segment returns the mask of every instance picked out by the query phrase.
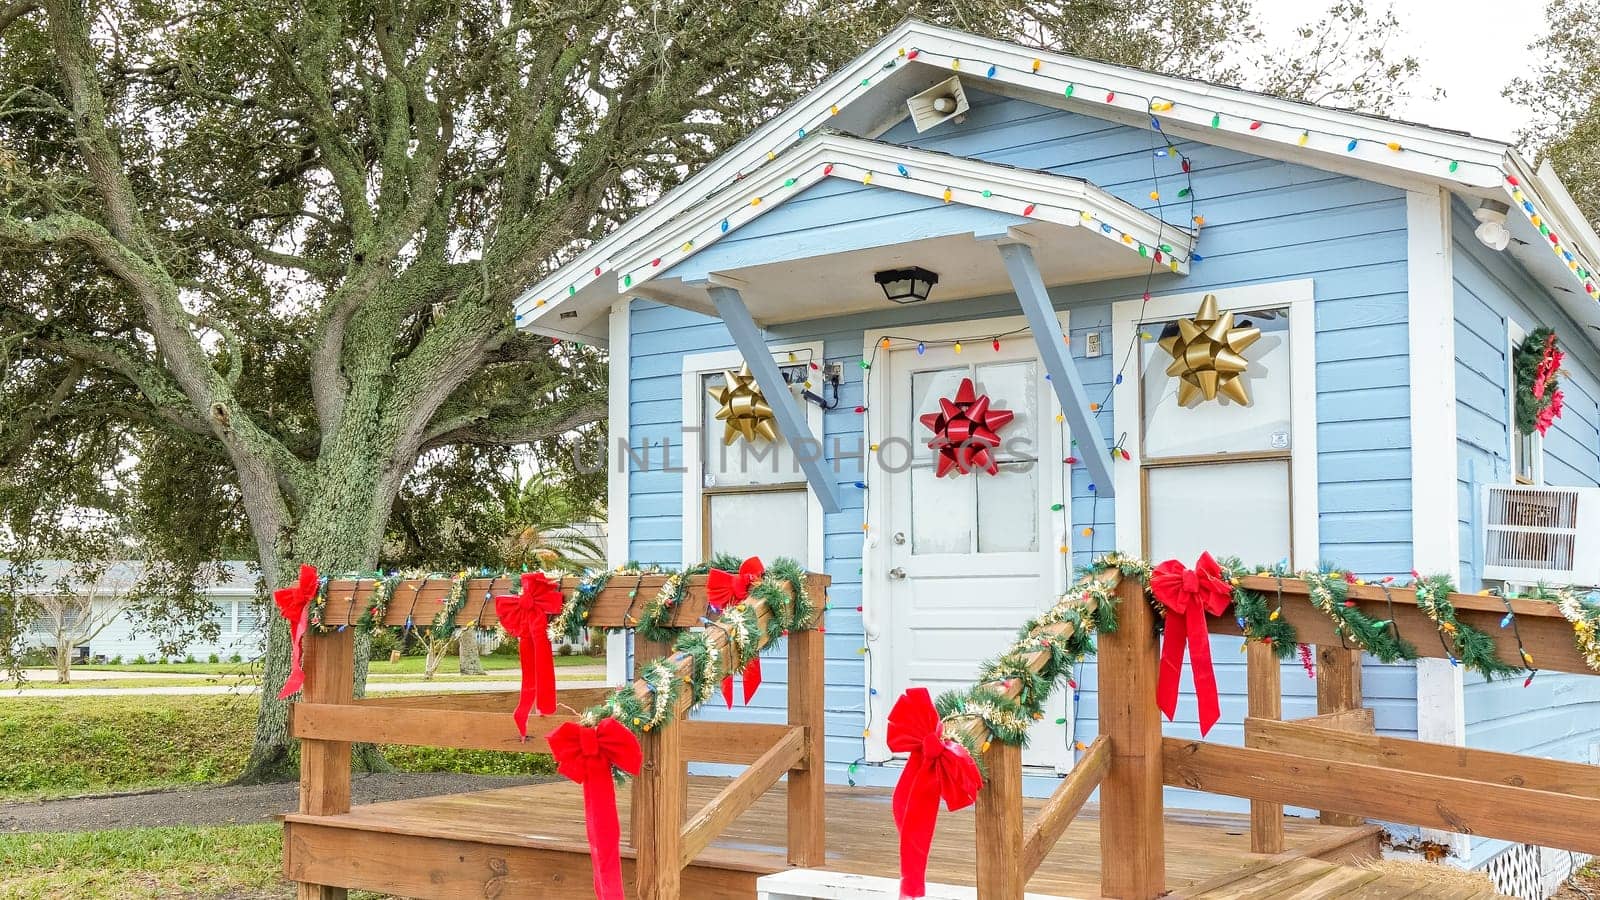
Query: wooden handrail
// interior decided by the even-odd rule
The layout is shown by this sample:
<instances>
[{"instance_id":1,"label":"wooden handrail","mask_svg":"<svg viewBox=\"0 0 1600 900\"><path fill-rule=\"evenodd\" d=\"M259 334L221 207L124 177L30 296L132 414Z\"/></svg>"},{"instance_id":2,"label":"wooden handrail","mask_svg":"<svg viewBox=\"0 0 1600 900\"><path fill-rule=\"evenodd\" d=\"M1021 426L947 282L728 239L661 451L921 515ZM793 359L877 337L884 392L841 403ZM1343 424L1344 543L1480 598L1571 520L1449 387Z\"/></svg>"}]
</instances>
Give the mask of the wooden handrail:
<instances>
[{"instance_id":1,"label":"wooden handrail","mask_svg":"<svg viewBox=\"0 0 1600 900\"><path fill-rule=\"evenodd\" d=\"M805 728L788 728L785 735L774 743L742 773L732 781L683 826L680 852L681 866L688 866L714 838L782 778L788 771L805 767L807 750Z\"/></svg>"},{"instance_id":2,"label":"wooden handrail","mask_svg":"<svg viewBox=\"0 0 1600 900\"><path fill-rule=\"evenodd\" d=\"M1445 775L1422 770L1423 760L1444 751L1461 753L1466 760L1478 752L1456 747L1442 748L1422 742L1384 738L1389 749L1381 764L1372 764L1334 752L1322 752L1320 742L1345 737L1342 733L1289 723L1274 723L1279 728L1296 730L1312 739L1297 743L1295 752L1238 747L1174 738L1163 738L1160 770L1167 785L1221 794L1313 806L1453 832L1600 854L1600 833L1592 825L1600 815L1600 802L1593 797L1505 784L1462 765L1448 767ZM1395 766L1395 759L1415 756L1407 769Z\"/></svg>"},{"instance_id":3,"label":"wooden handrail","mask_svg":"<svg viewBox=\"0 0 1600 900\"><path fill-rule=\"evenodd\" d=\"M1525 599L1505 599L1484 595L1453 593L1447 596L1460 622L1484 632L1494 641L1498 658L1517 667L1524 666L1520 650L1527 649L1537 669L1595 675L1574 645L1573 628L1553 602ZM1408 588L1350 584L1347 595L1370 619L1392 620L1399 635L1414 645L1420 657L1447 658L1451 655L1438 638L1438 626L1416 605L1415 592ZM1281 584L1284 601L1280 606L1280 617L1294 627L1299 642L1338 649L1343 643L1328 616L1310 604L1306 582L1284 577ZM1253 575L1239 578L1238 586L1270 598L1278 594L1280 587L1277 577ZM1207 619L1212 633L1240 635L1240 628L1230 614ZM1501 629L1500 622L1509 610L1516 618L1518 629Z\"/></svg>"},{"instance_id":4,"label":"wooden handrail","mask_svg":"<svg viewBox=\"0 0 1600 900\"><path fill-rule=\"evenodd\" d=\"M527 741L520 739L508 710L484 711L423 706L367 705L359 702L345 704L298 703L291 708L290 734L303 740L357 742L527 753L549 753L545 738L560 725L578 719L573 713L529 718ZM789 737L792 729L787 725L686 720L675 725L681 727L685 758L696 761L747 765L757 761L768 748ZM803 768L808 764L803 759L794 767Z\"/></svg>"},{"instance_id":5,"label":"wooden handrail","mask_svg":"<svg viewBox=\"0 0 1600 900\"><path fill-rule=\"evenodd\" d=\"M1037 815L1024 838L1020 866L1024 883L1032 876L1104 778L1110 763L1110 743L1103 735L1092 742Z\"/></svg>"},{"instance_id":6,"label":"wooden handrail","mask_svg":"<svg viewBox=\"0 0 1600 900\"><path fill-rule=\"evenodd\" d=\"M585 624L591 627L614 628L633 627L643 606L662 589L669 576L665 574L640 575L620 573L614 575L596 597ZM396 586L386 609L383 624L392 627L404 626L409 618L415 627L426 627L443 608L454 583L449 577L406 579ZM329 579L322 621L328 627L355 624L363 616L366 601L371 598L379 583L376 578L340 579ZM473 622L486 627L499 623L491 597L515 592L520 588L519 579L510 576L495 578L472 578L466 584L467 601L455 617L455 624L461 627ZM707 614L706 574L687 577L687 590L665 623L672 627L696 627ZM826 590L827 576L808 575L808 590L819 595ZM580 582L577 576L563 577L561 587L569 598Z\"/></svg>"}]
</instances>

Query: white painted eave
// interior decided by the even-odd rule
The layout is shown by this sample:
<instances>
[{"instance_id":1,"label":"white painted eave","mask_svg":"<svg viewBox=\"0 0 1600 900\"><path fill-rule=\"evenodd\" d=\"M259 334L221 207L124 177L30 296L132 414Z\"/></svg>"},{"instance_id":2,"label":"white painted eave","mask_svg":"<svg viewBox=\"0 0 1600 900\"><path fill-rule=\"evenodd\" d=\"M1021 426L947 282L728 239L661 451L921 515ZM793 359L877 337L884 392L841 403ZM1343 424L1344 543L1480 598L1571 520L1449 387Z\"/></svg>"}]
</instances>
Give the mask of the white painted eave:
<instances>
[{"instance_id":1,"label":"white painted eave","mask_svg":"<svg viewBox=\"0 0 1600 900\"><path fill-rule=\"evenodd\" d=\"M1511 193L1509 175L1534 199L1542 220L1559 233L1585 270L1596 256L1569 213L1544 199L1559 188L1539 179L1507 143L1459 133L1046 52L908 20L817 88L647 208L525 292L514 304L520 326L561 337L557 310L593 287L608 301L618 288L617 266L639 256L638 245L677 218L705 204L727 206L721 199L751 177L771 178L766 168L807 146L804 136L825 126L872 137L904 116L894 101L957 70L976 87L1108 119L1154 127L1185 138L1247 147L1258 155L1397 184L1441 186L1468 198ZM1583 289L1594 300L1600 293Z\"/></svg>"}]
</instances>

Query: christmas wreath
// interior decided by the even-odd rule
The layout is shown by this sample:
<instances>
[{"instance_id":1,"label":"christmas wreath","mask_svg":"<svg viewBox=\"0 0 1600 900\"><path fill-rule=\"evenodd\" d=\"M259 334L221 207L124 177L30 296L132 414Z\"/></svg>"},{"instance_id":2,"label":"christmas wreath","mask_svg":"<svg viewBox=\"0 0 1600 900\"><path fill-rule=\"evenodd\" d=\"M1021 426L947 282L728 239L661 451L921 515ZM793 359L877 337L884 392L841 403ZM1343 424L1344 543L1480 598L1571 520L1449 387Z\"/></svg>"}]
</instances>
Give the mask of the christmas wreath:
<instances>
[{"instance_id":1,"label":"christmas wreath","mask_svg":"<svg viewBox=\"0 0 1600 900\"><path fill-rule=\"evenodd\" d=\"M1515 352L1513 364L1516 378L1515 417L1518 430L1524 434L1538 433L1542 436L1562 413L1564 397L1557 378L1563 362L1563 353L1557 346L1555 333L1549 327L1540 327L1529 333Z\"/></svg>"}]
</instances>

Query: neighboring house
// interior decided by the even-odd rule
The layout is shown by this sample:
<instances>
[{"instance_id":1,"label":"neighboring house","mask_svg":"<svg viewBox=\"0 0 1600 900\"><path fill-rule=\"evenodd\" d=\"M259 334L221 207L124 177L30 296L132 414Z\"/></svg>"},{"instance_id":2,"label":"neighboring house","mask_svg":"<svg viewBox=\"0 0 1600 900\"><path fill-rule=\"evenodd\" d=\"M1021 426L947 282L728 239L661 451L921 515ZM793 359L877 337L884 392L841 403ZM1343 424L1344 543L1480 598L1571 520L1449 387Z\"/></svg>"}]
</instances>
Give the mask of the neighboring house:
<instances>
[{"instance_id":1,"label":"neighboring house","mask_svg":"<svg viewBox=\"0 0 1600 900\"><path fill-rule=\"evenodd\" d=\"M1191 562L1200 550L1309 568L1324 560L1372 578L1453 571L1466 591L1484 587L1482 487L1523 478L1579 487L1600 485L1600 293L1589 273L1600 260L1600 241L1551 172L1534 170L1508 143L1066 57L910 21L701 171L530 289L517 304L523 329L610 347L613 462L609 503L611 559L685 565L719 552L793 556L831 576L828 763L832 777L888 785L896 775L883 738L889 701L912 682L943 688L970 682L977 663L1066 587L1071 567L1111 550ZM1590 762L1600 739L1600 679L1555 675L1486 685L1443 662L1365 667L1365 696L1385 734ZM923 418L957 397L962 377L1016 417L1001 427L996 474L938 477ZM1566 412L1542 440L1513 439L1511 353L1522 333L1549 325L1566 351ZM1091 663L1034 733L1025 761L1040 775L1066 771L1096 728L1096 673ZM774 455L752 460L741 436L724 453L722 405L713 397L746 362L771 404L780 439ZM1171 338L1209 296L1242 327L1260 328L1238 376L1215 346L1172 373ZM1237 639L1215 639L1224 718L1213 737L1241 741L1246 677ZM1535 869L1568 861L1499 842L1453 839L1458 862ZM782 660L750 710L735 715L782 720ZM1314 714L1314 684L1289 664L1286 716ZM878 274L917 267L938 276L930 292L879 284ZM1194 705L1186 699L1169 734L1195 735ZM1232 808L1225 797L1172 794L1170 802ZM801 402L798 381L825 403Z\"/></svg>"},{"instance_id":2,"label":"neighboring house","mask_svg":"<svg viewBox=\"0 0 1600 900\"><path fill-rule=\"evenodd\" d=\"M240 561L224 562L225 577L204 589L212 604L211 618L221 629L215 640L194 640L169 659L191 656L203 661L213 654L225 660L236 653L246 660L259 655L264 647L263 608L258 592L258 579L253 564ZM105 617L109 611L112 622L89 641L85 657L98 662L120 657L127 663L142 655L152 663L161 657L157 642L146 630L140 630L122 598L139 580L144 565L137 561L119 561L109 564L106 571L114 575L96 596L92 618ZM59 578L73 570L72 562L60 560L42 560L37 565L36 594L53 593ZM28 641L35 646L50 648L53 640L54 615L36 615ZM91 585L80 585L84 594L92 591Z\"/></svg>"}]
</instances>

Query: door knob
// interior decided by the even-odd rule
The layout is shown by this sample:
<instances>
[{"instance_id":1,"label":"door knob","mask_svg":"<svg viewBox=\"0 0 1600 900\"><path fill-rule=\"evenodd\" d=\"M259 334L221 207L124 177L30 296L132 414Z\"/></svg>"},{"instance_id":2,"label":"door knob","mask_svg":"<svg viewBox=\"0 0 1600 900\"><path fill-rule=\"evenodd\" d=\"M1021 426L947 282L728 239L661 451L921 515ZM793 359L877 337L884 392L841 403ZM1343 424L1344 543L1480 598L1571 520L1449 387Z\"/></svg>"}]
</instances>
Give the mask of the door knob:
<instances>
[{"instance_id":1,"label":"door knob","mask_svg":"<svg viewBox=\"0 0 1600 900\"><path fill-rule=\"evenodd\" d=\"M906 536L904 532L896 532L893 536L894 543L898 545L904 545L906 542Z\"/></svg>"},{"instance_id":2,"label":"door knob","mask_svg":"<svg viewBox=\"0 0 1600 900\"><path fill-rule=\"evenodd\" d=\"M906 579L907 574L903 568L898 566L891 569L888 573L891 578L896 579Z\"/></svg>"}]
</instances>

